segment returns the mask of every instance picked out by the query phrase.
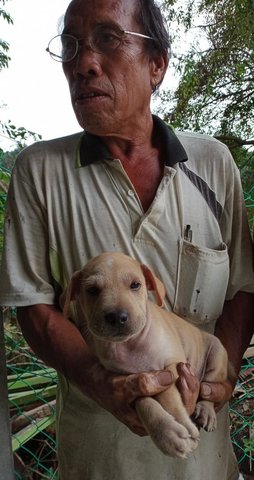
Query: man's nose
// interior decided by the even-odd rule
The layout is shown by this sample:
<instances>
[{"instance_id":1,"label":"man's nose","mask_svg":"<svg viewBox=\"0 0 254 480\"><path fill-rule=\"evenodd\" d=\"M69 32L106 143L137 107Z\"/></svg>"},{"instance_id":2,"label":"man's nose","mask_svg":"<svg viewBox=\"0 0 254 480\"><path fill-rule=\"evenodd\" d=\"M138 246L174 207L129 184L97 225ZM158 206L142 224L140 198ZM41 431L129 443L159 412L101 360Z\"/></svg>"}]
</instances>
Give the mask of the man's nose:
<instances>
[{"instance_id":1,"label":"man's nose","mask_svg":"<svg viewBox=\"0 0 254 480\"><path fill-rule=\"evenodd\" d=\"M99 76L102 74L101 59L101 54L93 51L89 45L81 45L74 60L73 59L74 64L73 69L74 74L78 75L87 76L87 75L94 76Z\"/></svg>"}]
</instances>

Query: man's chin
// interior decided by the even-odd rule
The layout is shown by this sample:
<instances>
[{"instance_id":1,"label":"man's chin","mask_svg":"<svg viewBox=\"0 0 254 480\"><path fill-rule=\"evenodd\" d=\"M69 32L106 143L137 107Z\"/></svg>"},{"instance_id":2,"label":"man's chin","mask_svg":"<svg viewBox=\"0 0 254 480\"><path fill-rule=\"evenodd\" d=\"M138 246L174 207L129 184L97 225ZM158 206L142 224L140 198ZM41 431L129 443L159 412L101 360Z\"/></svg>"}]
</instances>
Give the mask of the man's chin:
<instances>
[{"instance_id":1,"label":"man's chin","mask_svg":"<svg viewBox=\"0 0 254 480\"><path fill-rule=\"evenodd\" d=\"M110 126L106 119L103 120L101 116L93 115L94 116L85 117L82 115L78 113L76 116L79 124L85 131L91 134L99 136L107 136L111 134L111 130Z\"/></svg>"}]
</instances>

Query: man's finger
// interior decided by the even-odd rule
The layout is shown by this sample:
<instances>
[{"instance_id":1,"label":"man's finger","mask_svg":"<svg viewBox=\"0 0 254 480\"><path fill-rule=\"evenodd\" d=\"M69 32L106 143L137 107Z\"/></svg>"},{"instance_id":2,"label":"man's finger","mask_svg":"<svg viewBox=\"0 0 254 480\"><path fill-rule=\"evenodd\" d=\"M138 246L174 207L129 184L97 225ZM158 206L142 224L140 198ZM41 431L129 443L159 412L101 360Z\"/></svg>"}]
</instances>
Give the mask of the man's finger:
<instances>
[{"instance_id":1,"label":"man's finger","mask_svg":"<svg viewBox=\"0 0 254 480\"><path fill-rule=\"evenodd\" d=\"M193 372L189 364L180 363L177 365L177 369L179 376L176 382L177 387L181 395L184 405L190 416L194 412L199 394L200 384L198 379Z\"/></svg>"},{"instance_id":2,"label":"man's finger","mask_svg":"<svg viewBox=\"0 0 254 480\"><path fill-rule=\"evenodd\" d=\"M128 377L126 383L126 389L131 392L134 398L142 396L152 396L157 394L161 392L171 385L173 381L173 374L168 371L160 371L158 372L142 373L136 376L136 375Z\"/></svg>"},{"instance_id":3,"label":"man's finger","mask_svg":"<svg viewBox=\"0 0 254 480\"><path fill-rule=\"evenodd\" d=\"M128 398L130 403L138 397L145 396L152 396L158 394L164 390L174 382L173 374L169 371L157 371L147 373L133 374L126 376L120 376L112 377L112 384L114 388L115 393L124 391L124 393Z\"/></svg>"},{"instance_id":4,"label":"man's finger","mask_svg":"<svg viewBox=\"0 0 254 480\"><path fill-rule=\"evenodd\" d=\"M177 366L177 371L180 377L178 381L180 382L184 379L188 387L191 391L199 393L200 383L197 377L194 373L190 365L191 364L180 362Z\"/></svg>"},{"instance_id":5,"label":"man's finger","mask_svg":"<svg viewBox=\"0 0 254 480\"><path fill-rule=\"evenodd\" d=\"M224 381L226 382L212 382L206 383L208 382L202 382L201 385L200 392L200 396L202 399L211 401L215 403L219 403L223 402L224 403L228 400L229 400L232 394L233 389L232 384L228 381Z\"/></svg>"}]
</instances>

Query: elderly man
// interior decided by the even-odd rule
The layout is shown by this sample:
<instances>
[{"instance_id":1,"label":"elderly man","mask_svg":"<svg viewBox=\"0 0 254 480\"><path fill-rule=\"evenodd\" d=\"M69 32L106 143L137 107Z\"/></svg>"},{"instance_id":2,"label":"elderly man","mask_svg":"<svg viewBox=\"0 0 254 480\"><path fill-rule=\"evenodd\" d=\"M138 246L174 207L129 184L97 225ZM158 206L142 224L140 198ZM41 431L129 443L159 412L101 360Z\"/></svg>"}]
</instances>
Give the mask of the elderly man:
<instances>
[{"instance_id":1,"label":"elderly man","mask_svg":"<svg viewBox=\"0 0 254 480\"><path fill-rule=\"evenodd\" d=\"M214 433L201 432L199 448L186 460L172 459L159 452L145 433L135 413L134 400L139 396L156 394L170 384L172 379L168 372L158 372L116 377L102 368L91 354L75 323L64 318L57 306L57 299L73 273L95 255L103 251L122 251L149 265L166 285L168 307L200 327L216 334L221 339L237 372L253 331L253 278L251 246L238 173L226 147L210 137L182 133L177 135L157 117L151 115L150 97L162 81L167 67L169 42L160 11L153 0L72 0L65 15L63 32L49 43L48 50L51 56L62 63L69 85L73 107L83 132L68 137L35 144L22 152L14 168L9 195L1 283L1 304L18 306L18 318L25 338L43 360L57 369L60 380L58 400L57 431L61 480L188 480L237 480L239 473L230 442L227 406L222 407L232 392L236 376L223 384L206 384L201 386L201 396L219 401L218 428ZM194 382L181 365L179 387L186 404L190 401Z\"/></svg>"}]
</instances>

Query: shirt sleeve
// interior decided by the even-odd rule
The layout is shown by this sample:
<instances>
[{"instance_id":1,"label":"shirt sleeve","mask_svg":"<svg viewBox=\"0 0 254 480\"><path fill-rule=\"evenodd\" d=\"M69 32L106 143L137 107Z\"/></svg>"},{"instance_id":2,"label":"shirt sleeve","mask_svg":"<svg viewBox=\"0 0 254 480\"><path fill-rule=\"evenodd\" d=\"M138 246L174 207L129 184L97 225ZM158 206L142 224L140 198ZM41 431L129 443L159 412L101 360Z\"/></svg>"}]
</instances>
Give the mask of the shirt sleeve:
<instances>
[{"instance_id":1,"label":"shirt sleeve","mask_svg":"<svg viewBox=\"0 0 254 480\"><path fill-rule=\"evenodd\" d=\"M228 248L230 263L230 275L226 297L227 300L231 300L238 291L254 292L253 252L250 230L247 218L247 213L244 200L242 187L240 173L232 158L230 153L228 152L231 161L227 163L228 172L227 173L228 183L226 191L226 195L221 224L222 235Z\"/></svg>"},{"instance_id":2,"label":"shirt sleeve","mask_svg":"<svg viewBox=\"0 0 254 480\"><path fill-rule=\"evenodd\" d=\"M43 197L43 186L39 192L30 169L29 174L29 159L30 155L24 152L31 151L27 148L18 158L13 171L7 198L5 225L5 234L0 277L0 304L7 306L23 306L41 303L48 304L54 304L54 289L50 271L49 248L49 242L46 201ZM30 163L34 160L30 157ZM43 177L40 181L43 185Z\"/></svg>"}]
</instances>

